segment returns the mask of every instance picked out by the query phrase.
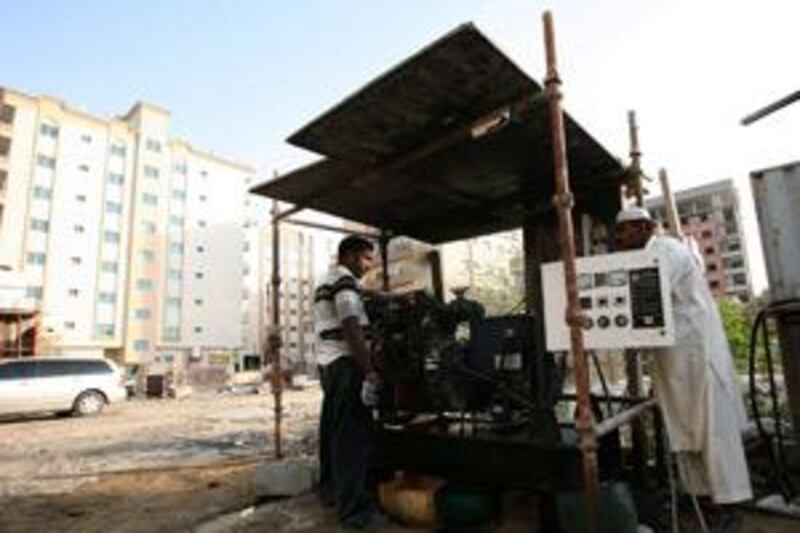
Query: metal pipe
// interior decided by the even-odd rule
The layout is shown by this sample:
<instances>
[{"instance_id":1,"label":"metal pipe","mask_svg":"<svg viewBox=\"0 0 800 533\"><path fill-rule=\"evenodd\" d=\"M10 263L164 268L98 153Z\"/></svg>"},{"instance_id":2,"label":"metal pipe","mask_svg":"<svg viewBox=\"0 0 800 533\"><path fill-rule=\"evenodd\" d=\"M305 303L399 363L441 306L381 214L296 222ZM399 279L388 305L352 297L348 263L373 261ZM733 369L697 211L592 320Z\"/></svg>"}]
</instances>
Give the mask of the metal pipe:
<instances>
[{"instance_id":1,"label":"metal pipe","mask_svg":"<svg viewBox=\"0 0 800 533\"><path fill-rule=\"evenodd\" d=\"M285 219L281 222L288 224L315 229L359 236L372 239L379 238L380 234L377 232L366 232L349 230L345 228L309 221L290 219Z\"/></svg>"},{"instance_id":2,"label":"metal pipe","mask_svg":"<svg viewBox=\"0 0 800 533\"><path fill-rule=\"evenodd\" d=\"M287 209L282 212L278 212L277 201L273 199L273 220L282 220L305 209L305 207L301 205L297 205Z\"/></svg>"},{"instance_id":3,"label":"metal pipe","mask_svg":"<svg viewBox=\"0 0 800 533\"><path fill-rule=\"evenodd\" d=\"M682 238L683 234L679 216L678 215L674 196L672 193L666 169L662 168L659 171L659 176L662 192L663 203L665 207L666 215L669 226L669 234L677 238Z\"/></svg>"},{"instance_id":4,"label":"metal pipe","mask_svg":"<svg viewBox=\"0 0 800 533\"><path fill-rule=\"evenodd\" d=\"M636 115L634 110L628 110L630 153L631 162L630 169L632 176L633 184L636 201L636 206L643 207L643 190L642 181L641 158L641 152L639 144L638 131L638 127L636 121Z\"/></svg>"},{"instance_id":5,"label":"metal pipe","mask_svg":"<svg viewBox=\"0 0 800 533\"><path fill-rule=\"evenodd\" d=\"M599 532L599 484L597 458L597 444L590 402L590 382L586 353L584 349L582 325L583 321L578 300L573 222L571 213L574 200L570 191L563 112L561 106L561 82L558 75L553 19L550 12L546 11L543 16L547 71L545 87L549 105L554 162L555 195L554 202L558 214L561 249L564 268L565 287L567 295L567 320L570 330L570 351L573 359L576 390L578 398L576 427L583 461L584 486L586 491L589 531L595 533Z\"/></svg>"},{"instance_id":6,"label":"metal pipe","mask_svg":"<svg viewBox=\"0 0 800 533\"><path fill-rule=\"evenodd\" d=\"M272 367L272 379L271 384L274 400L274 429L275 457L279 460L282 456L282 397L283 381L280 352L282 338L280 327L280 234L279 224L282 217L287 211L279 213L277 200L273 200L272 212L273 216L272 223L272 330L268 338L268 343L270 347Z\"/></svg>"},{"instance_id":7,"label":"metal pipe","mask_svg":"<svg viewBox=\"0 0 800 533\"><path fill-rule=\"evenodd\" d=\"M611 417L603 420L595 426L595 433L599 438L614 430L626 424L635 420L639 417L646 411L652 409L656 406L656 399L648 399L648 400L630 407Z\"/></svg>"},{"instance_id":8,"label":"metal pipe","mask_svg":"<svg viewBox=\"0 0 800 533\"><path fill-rule=\"evenodd\" d=\"M741 120L741 124L745 126L749 125L764 117L777 111L784 107L785 107L800 99L800 91L796 91L771 104L747 116Z\"/></svg>"}]
</instances>

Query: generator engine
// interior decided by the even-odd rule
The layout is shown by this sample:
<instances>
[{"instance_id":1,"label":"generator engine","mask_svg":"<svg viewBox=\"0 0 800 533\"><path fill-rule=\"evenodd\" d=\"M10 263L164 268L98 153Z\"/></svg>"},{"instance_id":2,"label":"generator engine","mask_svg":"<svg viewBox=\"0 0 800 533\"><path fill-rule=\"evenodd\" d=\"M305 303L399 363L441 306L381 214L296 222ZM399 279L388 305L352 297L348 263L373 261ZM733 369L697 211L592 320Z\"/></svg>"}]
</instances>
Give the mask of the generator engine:
<instances>
[{"instance_id":1,"label":"generator engine","mask_svg":"<svg viewBox=\"0 0 800 533\"><path fill-rule=\"evenodd\" d=\"M448 413L483 412L498 422L510 422L531 411L552 408L561 389L561 380L551 357L534 345L534 317L522 314L486 317L481 303L465 298L461 291L452 302L444 304L422 291L399 295L378 295L367 299L366 305L371 324L373 351L377 356L376 364L384 383L381 410L391 416L400 413Z\"/></svg>"}]
</instances>

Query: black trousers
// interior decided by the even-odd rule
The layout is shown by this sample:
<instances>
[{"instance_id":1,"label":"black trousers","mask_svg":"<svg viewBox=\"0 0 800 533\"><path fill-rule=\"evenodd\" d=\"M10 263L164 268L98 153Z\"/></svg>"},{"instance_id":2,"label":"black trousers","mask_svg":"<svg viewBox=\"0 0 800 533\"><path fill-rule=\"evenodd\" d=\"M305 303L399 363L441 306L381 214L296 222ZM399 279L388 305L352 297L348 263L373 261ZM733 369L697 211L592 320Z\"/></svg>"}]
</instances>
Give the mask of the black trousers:
<instances>
[{"instance_id":1,"label":"black trousers","mask_svg":"<svg viewBox=\"0 0 800 533\"><path fill-rule=\"evenodd\" d=\"M335 505L340 522L346 525L363 525L374 509L366 495L367 477L372 446L372 423L370 411L363 405L360 395L362 383L361 373L353 359L344 355L328 365L320 366L320 379L324 393L319 428L320 496L325 503Z\"/></svg>"}]
</instances>

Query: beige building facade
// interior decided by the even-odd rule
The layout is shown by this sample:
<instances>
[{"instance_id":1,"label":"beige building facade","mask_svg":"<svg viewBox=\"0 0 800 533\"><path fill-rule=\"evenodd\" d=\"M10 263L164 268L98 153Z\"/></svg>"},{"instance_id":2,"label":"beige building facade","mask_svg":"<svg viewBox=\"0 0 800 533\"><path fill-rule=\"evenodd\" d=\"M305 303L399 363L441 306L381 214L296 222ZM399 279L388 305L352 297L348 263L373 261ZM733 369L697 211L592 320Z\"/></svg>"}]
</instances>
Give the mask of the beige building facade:
<instances>
[{"instance_id":1,"label":"beige building facade","mask_svg":"<svg viewBox=\"0 0 800 533\"><path fill-rule=\"evenodd\" d=\"M180 359L202 360L209 353L242 348L241 297L244 285L244 219L247 180L252 177L253 169L193 148L190 144L171 135L171 112L150 104L138 103L124 116L108 119L92 116L53 97L33 96L10 89L1 89L0 100L0 265L22 274L29 282L27 293L40 312L43 330L50 336L49 349L60 353L77 353L109 356L127 364L168 364Z\"/></svg>"}]
</instances>

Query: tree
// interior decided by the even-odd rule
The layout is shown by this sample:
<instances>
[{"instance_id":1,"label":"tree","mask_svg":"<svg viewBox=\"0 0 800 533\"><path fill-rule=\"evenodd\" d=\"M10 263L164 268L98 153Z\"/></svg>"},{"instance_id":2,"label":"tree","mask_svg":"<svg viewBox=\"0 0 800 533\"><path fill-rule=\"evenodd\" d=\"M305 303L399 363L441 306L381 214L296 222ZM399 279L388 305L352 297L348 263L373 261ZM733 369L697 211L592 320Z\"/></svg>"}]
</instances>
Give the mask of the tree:
<instances>
[{"instance_id":1,"label":"tree","mask_svg":"<svg viewBox=\"0 0 800 533\"><path fill-rule=\"evenodd\" d=\"M717 303L721 316L729 345L737 367L741 371L746 371L748 366L749 349L752 326L752 319L745 306L737 301L729 299L719 299Z\"/></svg>"}]
</instances>

